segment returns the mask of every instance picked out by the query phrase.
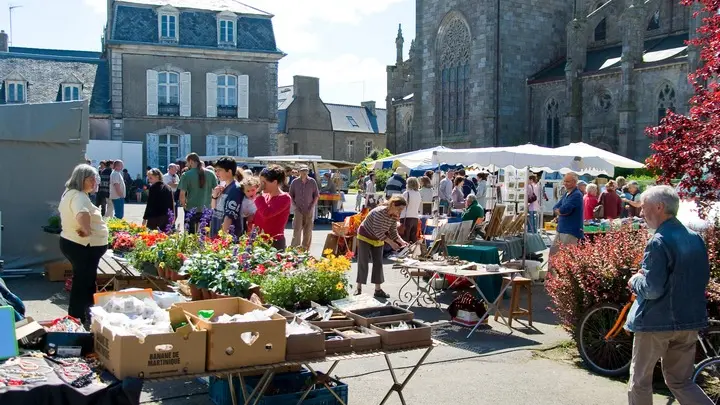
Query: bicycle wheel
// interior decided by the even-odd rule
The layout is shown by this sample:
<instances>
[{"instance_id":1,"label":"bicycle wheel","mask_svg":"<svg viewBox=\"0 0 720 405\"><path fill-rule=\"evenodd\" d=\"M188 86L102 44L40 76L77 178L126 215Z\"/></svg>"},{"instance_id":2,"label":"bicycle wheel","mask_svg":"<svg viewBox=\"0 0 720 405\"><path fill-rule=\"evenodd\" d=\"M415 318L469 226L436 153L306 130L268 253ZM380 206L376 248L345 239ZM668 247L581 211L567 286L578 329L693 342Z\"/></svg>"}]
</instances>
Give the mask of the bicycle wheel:
<instances>
[{"instance_id":1,"label":"bicycle wheel","mask_svg":"<svg viewBox=\"0 0 720 405\"><path fill-rule=\"evenodd\" d=\"M576 340L580 356L591 371L604 376L622 376L628 374L632 357L632 336L623 330L614 338L606 340L605 335L612 329L620 314L622 307L614 304L604 303L593 306L583 317L576 332Z\"/></svg>"},{"instance_id":2,"label":"bicycle wheel","mask_svg":"<svg viewBox=\"0 0 720 405\"><path fill-rule=\"evenodd\" d=\"M693 375L693 382L697 384L713 402L715 405L720 404L720 357L713 357L703 361L696 366Z\"/></svg>"},{"instance_id":3,"label":"bicycle wheel","mask_svg":"<svg viewBox=\"0 0 720 405\"><path fill-rule=\"evenodd\" d=\"M696 363L699 363L707 358L720 357L720 324L712 320L709 327L699 332L697 349L696 352Z\"/></svg>"}]
</instances>

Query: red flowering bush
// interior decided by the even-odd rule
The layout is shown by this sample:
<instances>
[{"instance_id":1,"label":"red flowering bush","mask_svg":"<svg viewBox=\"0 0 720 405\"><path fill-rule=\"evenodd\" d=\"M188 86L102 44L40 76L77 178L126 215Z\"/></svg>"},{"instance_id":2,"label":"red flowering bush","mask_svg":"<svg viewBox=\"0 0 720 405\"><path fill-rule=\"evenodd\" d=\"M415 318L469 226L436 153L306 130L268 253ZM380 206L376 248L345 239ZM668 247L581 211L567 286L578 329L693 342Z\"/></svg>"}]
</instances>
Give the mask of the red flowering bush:
<instances>
[{"instance_id":1,"label":"red flowering bush","mask_svg":"<svg viewBox=\"0 0 720 405\"><path fill-rule=\"evenodd\" d=\"M708 301L708 307L709 315L715 319L720 319L720 219L716 219L715 224L704 231L702 235L707 247L710 267L710 281L707 288L706 294Z\"/></svg>"},{"instance_id":2,"label":"red flowering bush","mask_svg":"<svg viewBox=\"0 0 720 405\"><path fill-rule=\"evenodd\" d=\"M596 237L592 242L587 241L577 245L565 245L551 259L550 265L554 268L557 274L553 276L549 274L545 284L546 289L554 304L550 309L559 319L562 326L572 333L582 315L592 306L600 302L609 302L624 304L629 300L630 294L627 283L632 274L632 269L639 269L648 237L647 232L635 232L617 231Z\"/></svg>"},{"instance_id":3,"label":"red flowering bush","mask_svg":"<svg viewBox=\"0 0 720 405\"><path fill-rule=\"evenodd\" d=\"M129 252L134 248L138 237L126 232L118 232L115 236L112 245L112 250L117 253Z\"/></svg>"}]
</instances>

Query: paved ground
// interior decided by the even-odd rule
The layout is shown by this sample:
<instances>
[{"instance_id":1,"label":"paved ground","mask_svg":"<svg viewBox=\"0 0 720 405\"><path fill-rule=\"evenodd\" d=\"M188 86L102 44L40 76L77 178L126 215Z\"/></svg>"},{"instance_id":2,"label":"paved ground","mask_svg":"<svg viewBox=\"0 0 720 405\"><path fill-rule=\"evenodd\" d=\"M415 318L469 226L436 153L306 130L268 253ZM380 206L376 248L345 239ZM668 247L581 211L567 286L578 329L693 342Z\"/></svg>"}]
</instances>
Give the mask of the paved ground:
<instances>
[{"instance_id":1,"label":"paved ground","mask_svg":"<svg viewBox=\"0 0 720 405\"><path fill-rule=\"evenodd\" d=\"M433 335L450 344L436 349L408 385L405 394L406 402L420 405L441 404L465 404L600 405L627 404L625 382L598 377L577 366L574 359L561 348L542 353L536 350L559 346L570 338L556 323L554 316L546 309L549 304L542 285L534 286L534 328L527 328L521 325L510 335L504 326L490 320L490 329L479 331L469 339L465 339L466 329L445 324L448 314L436 309L416 309L416 318L437 324ZM334 372L350 386L350 403L365 405L378 403L392 382L382 357L343 362ZM65 314L68 298L61 283L50 283L38 278L9 280L10 288L23 298L31 315L37 319L51 319ZM211 404L207 395L207 387L197 381L147 384L142 399L142 404ZM388 265L385 269L387 292L396 297L405 280ZM318 227L313 233L312 253L319 256L330 226ZM392 356L395 367L411 367L422 353L417 351ZM125 209L129 220L139 221L144 206L130 205ZM673 399L656 394L655 404L674 404ZM386 404L401 404L394 394ZM354 195L345 203L348 208L354 205ZM406 368L398 374L401 379L410 371ZM356 267L353 263L351 279L355 279ZM448 293L443 301L449 302L452 296ZM292 231L287 229L286 234L290 241ZM561 356L547 355L558 352ZM321 371L325 365L317 365Z\"/></svg>"}]
</instances>

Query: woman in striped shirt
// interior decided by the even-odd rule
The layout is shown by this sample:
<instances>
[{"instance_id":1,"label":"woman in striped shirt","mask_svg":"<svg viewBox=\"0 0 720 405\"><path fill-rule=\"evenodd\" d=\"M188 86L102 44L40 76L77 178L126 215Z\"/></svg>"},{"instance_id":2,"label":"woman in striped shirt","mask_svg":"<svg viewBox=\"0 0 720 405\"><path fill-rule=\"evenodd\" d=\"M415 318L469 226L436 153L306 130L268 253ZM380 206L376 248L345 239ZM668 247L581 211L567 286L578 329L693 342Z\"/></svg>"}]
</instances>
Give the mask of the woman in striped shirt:
<instances>
[{"instance_id":1,"label":"woman in striped shirt","mask_svg":"<svg viewBox=\"0 0 720 405\"><path fill-rule=\"evenodd\" d=\"M367 283L369 262L371 258L373 263L371 282L375 284L375 291L374 296L378 298L389 298L389 295L382 290L381 286L384 281L383 264L383 247L387 239L403 248L408 243L400 237L397 231L398 221L401 213L408 204L402 196L394 195L386 203L372 210L360 225L357 238L358 242L357 255L358 265L357 288L355 295L362 294L362 285Z\"/></svg>"}]
</instances>

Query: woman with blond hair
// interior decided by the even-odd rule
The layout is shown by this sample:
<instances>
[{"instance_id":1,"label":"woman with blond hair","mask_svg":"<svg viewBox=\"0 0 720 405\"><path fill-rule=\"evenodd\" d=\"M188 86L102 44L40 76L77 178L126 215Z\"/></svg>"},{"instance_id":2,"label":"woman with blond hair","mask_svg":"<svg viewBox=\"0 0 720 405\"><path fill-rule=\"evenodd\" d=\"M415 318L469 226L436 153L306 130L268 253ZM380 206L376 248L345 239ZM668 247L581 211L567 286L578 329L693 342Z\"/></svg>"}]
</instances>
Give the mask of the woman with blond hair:
<instances>
[{"instance_id":1,"label":"woman with blond hair","mask_svg":"<svg viewBox=\"0 0 720 405\"><path fill-rule=\"evenodd\" d=\"M362 291L362 285L367 283L367 279L370 259L373 263L371 282L375 284L375 291L374 296L378 298L389 298L389 295L381 289L384 282L383 263L383 248L387 240L403 248L408 243L399 236L397 229L397 222L402 212L407 206L406 200L401 195L395 195L383 204L373 209L363 221L359 227L357 237L358 241L357 252L358 271L357 278L357 287L355 295L360 295Z\"/></svg>"},{"instance_id":2,"label":"woman with blond hair","mask_svg":"<svg viewBox=\"0 0 720 405\"><path fill-rule=\"evenodd\" d=\"M420 192L418 179L414 177L407 178L407 190L402 194L406 201L407 205L400 215L403 232L402 236L404 240L413 243L417 241L417 234L420 212L422 205L422 196Z\"/></svg>"}]
</instances>

